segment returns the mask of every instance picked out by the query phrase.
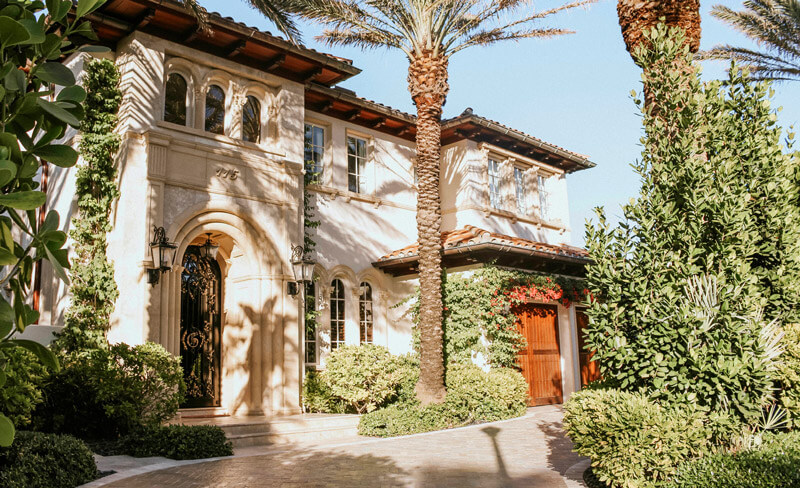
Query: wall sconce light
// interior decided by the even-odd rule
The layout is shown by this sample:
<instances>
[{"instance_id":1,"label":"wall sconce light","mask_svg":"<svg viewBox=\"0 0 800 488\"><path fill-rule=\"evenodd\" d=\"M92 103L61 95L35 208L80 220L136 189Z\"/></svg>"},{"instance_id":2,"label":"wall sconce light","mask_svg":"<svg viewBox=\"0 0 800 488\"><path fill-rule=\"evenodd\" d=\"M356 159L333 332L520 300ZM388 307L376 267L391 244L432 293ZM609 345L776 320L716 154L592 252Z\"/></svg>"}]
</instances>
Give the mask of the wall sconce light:
<instances>
[{"instance_id":1,"label":"wall sconce light","mask_svg":"<svg viewBox=\"0 0 800 488\"><path fill-rule=\"evenodd\" d=\"M217 256L220 246L212 243L211 238L211 232L206 233L207 239L205 243L200 247L200 251L201 257L210 260L215 260Z\"/></svg>"},{"instance_id":2,"label":"wall sconce light","mask_svg":"<svg viewBox=\"0 0 800 488\"><path fill-rule=\"evenodd\" d=\"M148 269L148 283L152 285L158 284L161 274L172 269L177 251L177 245L167 239L164 227L153 226L154 232L153 241L150 243L151 255L154 268Z\"/></svg>"},{"instance_id":3,"label":"wall sconce light","mask_svg":"<svg viewBox=\"0 0 800 488\"><path fill-rule=\"evenodd\" d=\"M292 252L291 263L295 282L289 282L287 291L289 295L296 296L300 291L300 287L304 288L306 283L312 282L315 261L305 256L304 250L302 245L292 246Z\"/></svg>"}]
</instances>

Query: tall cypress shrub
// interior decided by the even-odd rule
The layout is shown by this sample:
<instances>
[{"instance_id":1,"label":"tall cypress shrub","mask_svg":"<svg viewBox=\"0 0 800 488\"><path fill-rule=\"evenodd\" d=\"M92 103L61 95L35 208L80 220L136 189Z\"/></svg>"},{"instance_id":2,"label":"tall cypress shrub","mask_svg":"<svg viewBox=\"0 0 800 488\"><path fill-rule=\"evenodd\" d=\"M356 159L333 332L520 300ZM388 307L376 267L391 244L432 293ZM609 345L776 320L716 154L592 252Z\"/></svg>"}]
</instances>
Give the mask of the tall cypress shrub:
<instances>
[{"instance_id":1,"label":"tall cypress shrub","mask_svg":"<svg viewBox=\"0 0 800 488\"><path fill-rule=\"evenodd\" d=\"M768 99L769 85L751 82L747 74L732 68L727 80L703 84L678 31L667 32L662 25L651 33L652 48L636 52L641 65L647 66L643 89L653 96L661 110L652 114L643 109L642 157L634 166L643 183L638 197L623 207L624 220L616 228L608 224L602 209L597 209L599 223L587 225L587 244L594 263L587 268L587 284L596 299L589 310L588 347L597 351L595 356L607 385L631 391L644 390L657 399L696 403L715 410L730 409L745 420L758 415L762 406L772 400L776 330L770 323L797 319L800 224L798 201L798 156L789 154L792 135L783 146L782 133Z\"/></svg>"},{"instance_id":2,"label":"tall cypress shrub","mask_svg":"<svg viewBox=\"0 0 800 488\"><path fill-rule=\"evenodd\" d=\"M120 136L114 132L118 122L117 114L122 97L119 87L119 74L114 62L103 59L94 59L86 63L83 84L87 94L84 106L86 115L80 127L81 135L79 149L81 160L78 165L76 180L77 214L72 218L70 236L73 241L74 257L71 270L71 288L72 302L66 313L66 327L57 342L66 350L77 350L107 346L106 336L118 291L114 278L114 269L106 254L107 242L106 237L112 226L110 218L112 206L119 195L115 157L120 145Z\"/></svg>"}]
</instances>

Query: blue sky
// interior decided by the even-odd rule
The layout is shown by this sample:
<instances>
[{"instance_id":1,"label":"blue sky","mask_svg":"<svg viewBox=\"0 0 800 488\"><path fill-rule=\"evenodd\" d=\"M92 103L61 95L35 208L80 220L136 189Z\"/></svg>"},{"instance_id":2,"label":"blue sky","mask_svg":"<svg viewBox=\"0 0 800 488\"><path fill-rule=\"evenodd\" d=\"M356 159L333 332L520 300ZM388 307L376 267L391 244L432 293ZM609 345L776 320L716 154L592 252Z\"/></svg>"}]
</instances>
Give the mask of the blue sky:
<instances>
[{"instance_id":1,"label":"blue sky","mask_svg":"<svg viewBox=\"0 0 800 488\"><path fill-rule=\"evenodd\" d=\"M589 155L598 167L568 176L572 243L582 246L585 220L594 216L593 207L604 206L612 219L621 215L620 205L638 194L639 181L630 166L640 154L641 121L630 94L631 89L640 90L640 73L625 50L616 17L616 0L601 0L590 8L568 11L552 18L542 25L570 28L577 34L544 40L528 40L466 50L455 55L450 62L450 91L445 108L445 117L456 116L469 106L478 114L577 152ZM330 48L315 41L313 37L321 30L317 25L302 24L305 45L351 59L364 72L341 85L356 91L361 96L413 113L414 109L406 87L407 61L399 51L363 51L352 48ZM703 34L701 47L705 49L721 43L753 46L746 38L710 16L709 11L716 3L740 9L741 0L719 0L714 2L701 1ZM784 107L777 117L784 128L800 125L800 82L776 84L773 107ZM275 32L274 27L242 1L220 0L200 0L205 7L255 27ZM725 63L708 61L704 66L704 77L710 79L724 76ZM539 9L548 8L563 2L549 1L536 2Z\"/></svg>"}]
</instances>

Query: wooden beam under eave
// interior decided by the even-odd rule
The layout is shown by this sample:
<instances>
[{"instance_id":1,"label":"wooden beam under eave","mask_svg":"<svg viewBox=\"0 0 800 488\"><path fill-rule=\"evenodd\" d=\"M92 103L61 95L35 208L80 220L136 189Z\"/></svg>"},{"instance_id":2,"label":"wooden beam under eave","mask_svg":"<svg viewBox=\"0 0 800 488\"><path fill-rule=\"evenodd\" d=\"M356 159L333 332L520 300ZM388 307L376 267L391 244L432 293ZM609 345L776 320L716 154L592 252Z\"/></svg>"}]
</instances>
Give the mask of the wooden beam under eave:
<instances>
[{"instance_id":1,"label":"wooden beam under eave","mask_svg":"<svg viewBox=\"0 0 800 488\"><path fill-rule=\"evenodd\" d=\"M301 75L301 79L304 83L308 83L312 81L319 75L322 73L322 68L315 68L308 71L307 71Z\"/></svg>"},{"instance_id":2,"label":"wooden beam under eave","mask_svg":"<svg viewBox=\"0 0 800 488\"><path fill-rule=\"evenodd\" d=\"M136 21L132 23L134 26L134 30L139 30L143 28L149 24L155 16L156 11L152 8L147 8L144 12Z\"/></svg>"},{"instance_id":3,"label":"wooden beam under eave","mask_svg":"<svg viewBox=\"0 0 800 488\"><path fill-rule=\"evenodd\" d=\"M343 116L347 121L351 121L355 119L360 116L361 112L361 110L360 109L356 109L344 113Z\"/></svg>"},{"instance_id":4,"label":"wooden beam under eave","mask_svg":"<svg viewBox=\"0 0 800 488\"><path fill-rule=\"evenodd\" d=\"M203 29L198 25L196 24L191 27L185 31L181 37L182 38L182 42L188 44L192 42L202 33Z\"/></svg>"},{"instance_id":5,"label":"wooden beam under eave","mask_svg":"<svg viewBox=\"0 0 800 488\"><path fill-rule=\"evenodd\" d=\"M409 126L405 126L400 128L401 129L394 134L398 137L401 137L411 132L411 127Z\"/></svg>"},{"instance_id":6,"label":"wooden beam under eave","mask_svg":"<svg viewBox=\"0 0 800 488\"><path fill-rule=\"evenodd\" d=\"M387 119L383 117L380 118L372 122L371 128L376 129L377 129L385 125Z\"/></svg>"},{"instance_id":7,"label":"wooden beam under eave","mask_svg":"<svg viewBox=\"0 0 800 488\"><path fill-rule=\"evenodd\" d=\"M246 40L238 40L235 41L225 48L225 56L231 58L237 56L246 46Z\"/></svg>"},{"instance_id":8,"label":"wooden beam under eave","mask_svg":"<svg viewBox=\"0 0 800 488\"><path fill-rule=\"evenodd\" d=\"M265 63L263 69L267 71L275 69L281 66L285 62L286 58L286 53L281 54L277 55L272 58L268 59Z\"/></svg>"},{"instance_id":9,"label":"wooden beam under eave","mask_svg":"<svg viewBox=\"0 0 800 488\"><path fill-rule=\"evenodd\" d=\"M333 105L333 101L327 100L318 104L314 107L314 111L322 113L326 113L330 110Z\"/></svg>"},{"instance_id":10,"label":"wooden beam under eave","mask_svg":"<svg viewBox=\"0 0 800 488\"><path fill-rule=\"evenodd\" d=\"M457 136L464 138L469 138L471 134L471 133L468 132L462 129L455 129L454 132Z\"/></svg>"}]
</instances>

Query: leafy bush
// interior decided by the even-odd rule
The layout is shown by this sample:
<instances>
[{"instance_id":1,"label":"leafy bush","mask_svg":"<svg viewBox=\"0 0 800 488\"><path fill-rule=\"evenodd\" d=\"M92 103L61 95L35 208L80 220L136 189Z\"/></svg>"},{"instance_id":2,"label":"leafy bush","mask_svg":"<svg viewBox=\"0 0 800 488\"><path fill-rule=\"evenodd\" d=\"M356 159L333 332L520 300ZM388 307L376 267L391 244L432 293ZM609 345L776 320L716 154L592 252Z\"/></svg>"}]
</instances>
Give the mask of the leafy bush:
<instances>
[{"instance_id":1,"label":"leafy bush","mask_svg":"<svg viewBox=\"0 0 800 488\"><path fill-rule=\"evenodd\" d=\"M448 369L446 379L448 393L444 403L425 406L412 402L397 404L365 414L361 418L359 425L359 434L371 436L388 437L450 428L480 422L488 422L510 418L524 414L526 409L527 385L521 374L512 370L500 368L485 372L476 366L451 364Z\"/></svg>"},{"instance_id":2,"label":"leafy bush","mask_svg":"<svg viewBox=\"0 0 800 488\"><path fill-rule=\"evenodd\" d=\"M50 376L44 386L44 401L36 411L34 423L38 430L72 434L82 438L111 438L127 433L140 426L156 426L175 415L183 394L182 370L178 359L156 344L149 343L132 347L125 344L112 345L109 350L98 349L69 354L63 360L64 365L61 371Z\"/></svg>"},{"instance_id":3,"label":"leafy bush","mask_svg":"<svg viewBox=\"0 0 800 488\"><path fill-rule=\"evenodd\" d=\"M167 425L169 426L146 427L138 429L121 439L121 448L123 453L136 457L161 456L176 460L195 459L229 456L233 454L232 445L227 439L223 430L216 426L205 426Z\"/></svg>"},{"instance_id":4,"label":"leafy bush","mask_svg":"<svg viewBox=\"0 0 800 488\"><path fill-rule=\"evenodd\" d=\"M93 455L84 442L70 436L23 431L18 432L11 447L0 449L0 486L7 488L71 488L91 481L97 477L97 470Z\"/></svg>"},{"instance_id":5,"label":"leafy bush","mask_svg":"<svg viewBox=\"0 0 800 488\"><path fill-rule=\"evenodd\" d=\"M525 413L527 403L528 385L524 378L519 372L505 368L492 369L487 373L477 366L470 364L450 364L446 373L447 396L445 402L453 412L458 412L457 416L464 421L473 421L480 422L497 420L519 416Z\"/></svg>"},{"instance_id":6,"label":"leafy bush","mask_svg":"<svg viewBox=\"0 0 800 488\"><path fill-rule=\"evenodd\" d=\"M674 474L678 465L682 462L702 454L708 446L711 432L706 426L704 413L693 407L676 406L666 407L652 402L646 395L615 390L588 390L575 393L565 404L564 428L573 442L576 452L591 459L593 472L599 480L616 488L638 488L652 486Z\"/></svg>"},{"instance_id":7,"label":"leafy bush","mask_svg":"<svg viewBox=\"0 0 800 488\"><path fill-rule=\"evenodd\" d=\"M681 466L672 480L664 485L665 488L767 488L800 486L800 432L765 434L764 443L760 448L735 452L719 452L706 457L690 461Z\"/></svg>"},{"instance_id":8,"label":"leafy bush","mask_svg":"<svg viewBox=\"0 0 800 488\"><path fill-rule=\"evenodd\" d=\"M782 340L784 351L777 366L778 370L777 379L781 386L780 399L781 405L791 414L793 424L797 425L800 421L800 324L792 324L784 327L784 336Z\"/></svg>"},{"instance_id":9,"label":"leafy bush","mask_svg":"<svg viewBox=\"0 0 800 488\"><path fill-rule=\"evenodd\" d=\"M407 379L409 371L399 357L391 355L386 347L370 344L348 346L341 346L331 353L326 360L326 368L320 376L330 390L331 394L346 401L358 413L370 412L398 394L398 389Z\"/></svg>"},{"instance_id":10,"label":"leafy bush","mask_svg":"<svg viewBox=\"0 0 800 488\"><path fill-rule=\"evenodd\" d=\"M324 413L353 413L352 409L348 409L348 405L340 398L334 395L327 383L323 381L319 372L314 370L308 370L305 375L303 383L302 396L303 409L307 412Z\"/></svg>"},{"instance_id":11,"label":"leafy bush","mask_svg":"<svg viewBox=\"0 0 800 488\"><path fill-rule=\"evenodd\" d=\"M29 424L31 419L31 413L37 404L41 402L42 396L40 389L45 373L45 369L33 354L21 348L5 349L0 349L0 370L6 375L6 382L0 390L0 409L13 423L16 428L21 428Z\"/></svg>"}]
</instances>

